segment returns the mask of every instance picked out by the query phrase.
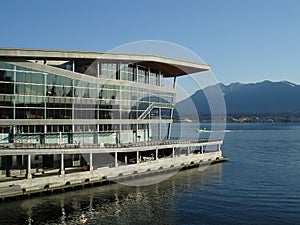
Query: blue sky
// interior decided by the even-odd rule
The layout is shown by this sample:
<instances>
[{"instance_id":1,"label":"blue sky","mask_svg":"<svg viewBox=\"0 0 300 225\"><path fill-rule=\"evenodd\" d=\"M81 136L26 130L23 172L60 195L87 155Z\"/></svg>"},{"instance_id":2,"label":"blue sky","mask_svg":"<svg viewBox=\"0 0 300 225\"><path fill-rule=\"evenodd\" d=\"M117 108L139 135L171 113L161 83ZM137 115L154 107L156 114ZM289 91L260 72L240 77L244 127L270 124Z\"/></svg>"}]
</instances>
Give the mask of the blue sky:
<instances>
[{"instance_id":1,"label":"blue sky","mask_svg":"<svg viewBox=\"0 0 300 225\"><path fill-rule=\"evenodd\" d=\"M256 82L268 79L273 81L286 80L300 84L300 1L294 0L210 0L204 1L198 0L178 1L172 0L130 1L70 0L60 1L56 0L48 1L35 0L19 1L11 0L1 2L1 12L0 16L1 24L0 47L13 47L59 49L105 51L126 43L143 40L160 40L172 42L184 46L193 51L210 64L219 82L227 84L234 82Z\"/></svg>"}]
</instances>

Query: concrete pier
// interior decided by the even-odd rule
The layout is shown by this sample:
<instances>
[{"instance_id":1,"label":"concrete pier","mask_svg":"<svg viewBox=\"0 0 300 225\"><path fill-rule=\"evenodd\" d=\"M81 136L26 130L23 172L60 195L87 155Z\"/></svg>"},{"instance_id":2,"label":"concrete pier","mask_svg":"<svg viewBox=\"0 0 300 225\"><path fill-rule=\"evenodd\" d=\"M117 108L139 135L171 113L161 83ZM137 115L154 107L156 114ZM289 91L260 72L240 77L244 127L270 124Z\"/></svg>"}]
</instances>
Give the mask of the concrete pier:
<instances>
[{"instance_id":1,"label":"concrete pier","mask_svg":"<svg viewBox=\"0 0 300 225\"><path fill-rule=\"evenodd\" d=\"M154 176L157 174L175 172L183 169L187 169L202 166L208 166L211 164L220 163L228 160L222 157L221 151L213 151L202 154L200 153L196 154L192 153L187 155L181 155L177 157L173 157L163 158L156 160L144 162L137 164L120 165L117 167L105 167L94 170L78 172L67 174L61 174L49 176L44 176L28 179L12 180L4 182L0 182L0 197L2 200L35 195L39 193L52 193L56 191L72 190L75 188L91 187L97 185L108 184L112 182L123 182L129 179L129 180L141 178L147 176Z\"/></svg>"}]
</instances>

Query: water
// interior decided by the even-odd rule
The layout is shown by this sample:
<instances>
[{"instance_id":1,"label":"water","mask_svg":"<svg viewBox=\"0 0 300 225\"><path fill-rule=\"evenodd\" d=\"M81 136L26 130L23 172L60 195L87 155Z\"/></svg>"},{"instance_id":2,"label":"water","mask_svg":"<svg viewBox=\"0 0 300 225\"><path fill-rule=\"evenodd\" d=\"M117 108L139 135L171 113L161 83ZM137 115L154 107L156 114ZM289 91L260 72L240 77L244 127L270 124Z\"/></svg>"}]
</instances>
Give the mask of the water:
<instances>
[{"instance_id":1,"label":"water","mask_svg":"<svg viewBox=\"0 0 300 225\"><path fill-rule=\"evenodd\" d=\"M230 162L214 165L202 172L196 169L179 172L168 180L154 185L143 187L132 187L116 184L54 195L44 196L23 200L8 202L0 205L0 224L300 224L300 124L269 124L228 124L226 129L224 145L222 147L224 155L230 158ZM187 136L193 136L200 124L184 124L183 134ZM200 125L205 126L209 129L209 125Z\"/></svg>"}]
</instances>

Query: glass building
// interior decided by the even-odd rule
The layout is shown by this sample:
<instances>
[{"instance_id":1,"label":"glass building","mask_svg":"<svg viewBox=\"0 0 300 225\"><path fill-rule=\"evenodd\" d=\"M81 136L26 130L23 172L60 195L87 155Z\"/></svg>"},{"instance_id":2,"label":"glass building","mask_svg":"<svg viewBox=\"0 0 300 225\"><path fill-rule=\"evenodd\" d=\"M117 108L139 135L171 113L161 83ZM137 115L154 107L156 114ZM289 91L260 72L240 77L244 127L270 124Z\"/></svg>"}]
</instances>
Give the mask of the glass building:
<instances>
[{"instance_id":1,"label":"glass building","mask_svg":"<svg viewBox=\"0 0 300 225\"><path fill-rule=\"evenodd\" d=\"M162 141L170 140L175 96L175 88L176 78L187 74L210 70L208 65L149 55L106 53L75 51L63 51L32 49L15 49L1 48L0 53L0 168L3 177L23 176L30 178L34 172L44 171L56 168L61 174L65 174L65 168L80 167L88 164L88 171L103 166L115 167L121 164L140 163L145 159L157 160L161 156L174 156L175 148L170 141L165 147ZM180 147L177 142L177 148L187 148L188 146L184 141ZM165 85L164 79L172 80L172 85ZM100 154L104 151L111 157L105 157ZM195 143L191 148L196 149Z\"/></svg>"}]
</instances>

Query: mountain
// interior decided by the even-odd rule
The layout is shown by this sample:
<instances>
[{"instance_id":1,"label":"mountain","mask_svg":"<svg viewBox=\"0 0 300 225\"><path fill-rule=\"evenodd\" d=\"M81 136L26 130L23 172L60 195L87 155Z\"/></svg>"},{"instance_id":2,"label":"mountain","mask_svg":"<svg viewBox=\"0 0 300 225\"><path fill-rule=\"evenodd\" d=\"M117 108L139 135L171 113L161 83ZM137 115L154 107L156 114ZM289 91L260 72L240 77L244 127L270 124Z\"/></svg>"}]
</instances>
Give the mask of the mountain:
<instances>
[{"instance_id":1,"label":"mountain","mask_svg":"<svg viewBox=\"0 0 300 225\"><path fill-rule=\"evenodd\" d=\"M262 114L287 113L300 113L300 86L287 81L276 82L266 81L246 84L238 83L233 83L229 85L220 84L212 86L210 86L196 92L188 98L176 104L176 109L180 115L188 115L194 114L193 111L199 114L210 114L210 107L214 107L214 112L218 114L218 106L222 105L221 99L223 95L226 104L227 114L253 114L257 113ZM208 100L213 104L208 104Z\"/></svg>"}]
</instances>

